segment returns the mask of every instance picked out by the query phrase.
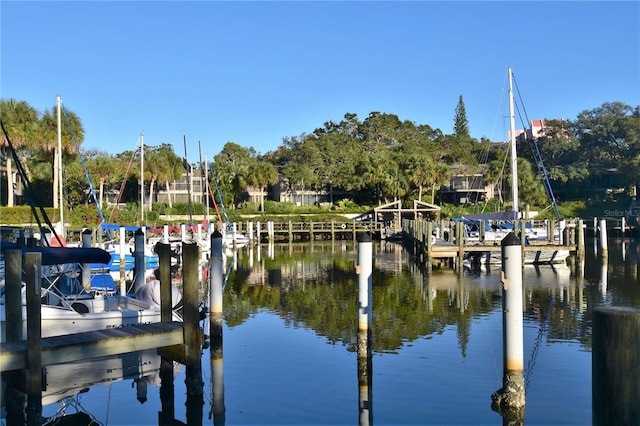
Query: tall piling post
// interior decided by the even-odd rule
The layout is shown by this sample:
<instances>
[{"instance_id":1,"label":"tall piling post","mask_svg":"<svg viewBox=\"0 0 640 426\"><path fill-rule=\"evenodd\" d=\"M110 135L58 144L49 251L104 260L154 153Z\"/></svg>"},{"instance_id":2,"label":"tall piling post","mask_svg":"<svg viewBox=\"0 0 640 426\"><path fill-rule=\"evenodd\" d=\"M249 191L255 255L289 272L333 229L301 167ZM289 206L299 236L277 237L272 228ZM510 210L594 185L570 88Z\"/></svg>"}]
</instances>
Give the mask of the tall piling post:
<instances>
[{"instance_id":1,"label":"tall piling post","mask_svg":"<svg viewBox=\"0 0 640 426\"><path fill-rule=\"evenodd\" d=\"M606 253L608 250L607 224L607 223L606 219L601 219L599 223L600 233L600 239L599 237L600 244L600 248L603 253Z\"/></svg>"},{"instance_id":2,"label":"tall piling post","mask_svg":"<svg viewBox=\"0 0 640 426\"><path fill-rule=\"evenodd\" d=\"M592 379L592 412L594 425L640 425L640 309L635 307L601 306L594 309L593 314Z\"/></svg>"},{"instance_id":3,"label":"tall piling post","mask_svg":"<svg viewBox=\"0 0 640 426\"><path fill-rule=\"evenodd\" d=\"M126 230L124 226L119 226L119 259L120 281L120 295L125 296L127 292L126 285L126 236Z\"/></svg>"},{"instance_id":4,"label":"tall piling post","mask_svg":"<svg viewBox=\"0 0 640 426\"><path fill-rule=\"evenodd\" d=\"M212 391L212 405L211 410L214 420L214 425L224 425L225 421L224 388L223 363L223 336L222 332L223 326L223 258L222 235L216 231L211 236L211 250L209 284L210 312L209 316L210 326L210 337L211 341L210 354L211 381Z\"/></svg>"},{"instance_id":5,"label":"tall piling post","mask_svg":"<svg viewBox=\"0 0 640 426\"><path fill-rule=\"evenodd\" d=\"M23 339L23 323L21 295L22 279L22 250L4 250L5 268L5 313L6 317L5 326L6 342L15 342ZM23 425L25 422L24 410L25 400L24 394L18 389L22 389L21 383L25 380L20 371L8 371L2 373L2 377L7 386L4 390L4 397L6 412L6 417L7 425Z\"/></svg>"},{"instance_id":6,"label":"tall piling post","mask_svg":"<svg viewBox=\"0 0 640 426\"><path fill-rule=\"evenodd\" d=\"M373 243L370 235L363 233L357 236L358 248L356 271L358 278L358 359L357 367L358 371L359 399L359 424L363 426L372 424L372 391L371 382L372 378L370 330L372 310L372 299Z\"/></svg>"},{"instance_id":7,"label":"tall piling post","mask_svg":"<svg viewBox=\"0 0 640 426\"><path fill-rule=\"evenodd\" d=\"M523 337L523 287L522 254L519 238L511 231L501 242L502 250L502 269L501 273L503 318L503 358L504 366L503 387L492 394L492 408L511 418L519 418L524 416L523 410L525 403Z\"/></svg>"},{"instance_id":8,"label":"tall piling post","mask_svg":"<svg viewBox=\"0 0 640 426\"><path fill-rule=\"evenodd\" d=\"M26 373L26 391L27 397L26 422L28 426L42 425L42 394L43 376L41 346L41 275L42 253L25 253L24 257L26 289L27 315L27 330Z\"/></svg>"},{"instance_id":9,"label":"tall piling post","mask_svg":"<svg viewBox=\"0 0 640 426\"><path fill-rule=\"evenodd\" d=\"M146 269L145 254L145 235L141 227L134 232L134 264L135 270L133 288L134 293L145 285L145 273Z\"/></svg>"},{"instance_id":10,"label":"tall piling post","mask_svg":"<svg viewBox=\"0 0 640 426\"><path fill-rule=\"evenodd\" d=\"M186 412L187 424L202 424L203 386L201 360L201 336L199 324L199 298L198 271L199 249L197 243L183 243L182 251L183 283L183 296L184 306L183 311L185 351L185 381L187 393Z\"/></svg>"},{"instance_id":11,"label":"tall piling post","mask_svg":"<svg viewBox=\"0 0 640 426\"><path fill-rule=\"evenodd\" d=\"M223 299L223 258L222 235L216 230L211 236L211 250L210 265L209 284L211 335L212 341L217 338L222 339Z\"/></svg>"},{"instance_id":12,"label":"tall piling post","mask_svg":"<svg viewBox=\"0 0 640 426\"><path fill-rule=\"evenodd\" d=\"M91 287L91 263L86 263L81 265L81 285L86 291L90 291ZM92 230L86 227L82 232L81 236L82 240L82 248L90 248L92 245Z\"/></svg>"}]
</instances>

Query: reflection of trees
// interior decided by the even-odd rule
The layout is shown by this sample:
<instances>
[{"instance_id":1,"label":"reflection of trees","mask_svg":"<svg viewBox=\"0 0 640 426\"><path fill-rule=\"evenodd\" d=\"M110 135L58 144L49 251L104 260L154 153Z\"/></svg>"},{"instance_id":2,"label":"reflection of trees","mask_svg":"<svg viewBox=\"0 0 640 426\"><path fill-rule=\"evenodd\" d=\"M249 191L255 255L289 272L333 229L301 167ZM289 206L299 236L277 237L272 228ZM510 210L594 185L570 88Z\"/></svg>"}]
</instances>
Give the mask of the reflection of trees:
<instances>
[{"instance_id":1,"label":"reflection of trees","mask_svg":"<svg viewBox=\"0 0 640 426\"><path fill-rule=\"evenodd\" d=\"M249 270L246 253L239 253L237 270L232 271L224 296L225 319L231 327L242 323L258 311L265 310L278 313L289 326L310 328L333 344L342 344L352 351L356 351L357 337L357 278L354 268L356 254L354 250L337 247L329 244L286 246L277 251L273 259L263 258ZM488 287L476 283L481 277L474 275L458 276L452 270L436 271L428 275L404 256L378 250L374 252L372 334L372 349L378 352L394 352L409 342L443 333L447 327L455 327L462 356L466 356L473 320L500 309L501 293L498 286ZM528 324L539 324L538 338L548 343L569 341L578 342L589 351L591 346L591 309L603 301L597 285L590 284L589 268L584 282L578 283L566 270L565 275L541 268L534 276L525 286L526 299L524 317ZM628 303L638 299L639 288L616 279L610 280L609 289L614 298L625 297ZM254 280L249 278L258 271L263 271L264 279ZM393 267L393 261L402 263L403 268ZM627 274L628 267L618 275Z\"/></svg>"}]
</instances>

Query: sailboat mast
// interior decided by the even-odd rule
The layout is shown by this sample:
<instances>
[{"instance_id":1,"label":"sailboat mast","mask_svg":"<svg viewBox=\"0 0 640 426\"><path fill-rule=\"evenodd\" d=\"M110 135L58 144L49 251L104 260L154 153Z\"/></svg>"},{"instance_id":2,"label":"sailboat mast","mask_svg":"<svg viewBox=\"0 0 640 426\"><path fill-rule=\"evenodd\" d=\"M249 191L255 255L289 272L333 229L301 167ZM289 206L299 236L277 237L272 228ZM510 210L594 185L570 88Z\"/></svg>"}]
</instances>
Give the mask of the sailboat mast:
<instances>
[{"instance_id":1,"label":"sailboat mast","mask_svg":"<svg viewBox=\"0 0 640 426\"><path fill-rule=\"evenodd\" d=\"M518 202L519 198L518 193L518 185L517 162L515 121L514 104L513 85L512 81L513 79L512 70L509 66L508 70L509 76L509 100L510 122L510 137L511 159L512 185L511 185L513 206L512 210L514 213L514 219L518 219Z\"/></svg>"},{"instance_id":2,"label":"sailboat mast","mask_svg":"<svg viewBox=\"0 0 640 426\"><path fill-rule=\"evenodd\" d=\"M57 162L57 172L56 176L58 181L58 186L57 190L58 194L58 203L60 215L60 234L63 235L64 233L64 218L63 199L62 164L62 148L61 125L61 98L58 94L57 99L57 135L58 141L57 156L56 160Z\"/></svg>"},{"instance_id":3,"label":"sailboat mast","mask_svg":"<svg viewBox=\"0 0 640 426\"><path fill-rule=\"evenodd\" d=\"M141 166L140 190L141 202L141 225L144 225L144 138L143 134L140 135L141 145L141 162L140 160Z\"/></svg>"}]
</instances>

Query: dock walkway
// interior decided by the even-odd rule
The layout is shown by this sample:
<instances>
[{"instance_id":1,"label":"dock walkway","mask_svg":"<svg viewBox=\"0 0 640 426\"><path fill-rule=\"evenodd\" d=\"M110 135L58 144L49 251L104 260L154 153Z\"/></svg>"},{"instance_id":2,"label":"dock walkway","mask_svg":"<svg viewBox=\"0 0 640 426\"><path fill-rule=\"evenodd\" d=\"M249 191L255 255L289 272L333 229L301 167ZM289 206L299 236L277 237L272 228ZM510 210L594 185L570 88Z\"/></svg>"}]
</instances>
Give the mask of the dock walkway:
<instances>
[{"instance_id":1,"label":"dock walkway","mask_svg":"<svg viewBox=\"0 0 640 426\"><path fill-rule=\"evenodd\" d=\"M49 337L41 339L41 353L43 366L54 364L71 362L90 358L115 355L130 352L180 344L184 344L184 324L180 322L163 322L159 323L139 324L124 327ZM8 371L26 368L27 340L3 343L0 349L0 371Z\"/></svg>"}]
</instances>

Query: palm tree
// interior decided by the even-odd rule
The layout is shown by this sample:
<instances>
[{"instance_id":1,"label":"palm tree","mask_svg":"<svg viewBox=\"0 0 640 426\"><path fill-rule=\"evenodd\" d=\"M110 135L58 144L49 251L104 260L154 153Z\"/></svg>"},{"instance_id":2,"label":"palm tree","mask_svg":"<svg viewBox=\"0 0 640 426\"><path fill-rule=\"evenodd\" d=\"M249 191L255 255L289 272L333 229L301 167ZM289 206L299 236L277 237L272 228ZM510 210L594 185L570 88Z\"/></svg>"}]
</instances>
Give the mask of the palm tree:
<instances>
[{"instance_id":1,"label":"palm tree","mask_svg":"<svg viewBox=\"0 0 640 426\"><path fill-rule=\"evenodd\" d=\"M104 188L105 184L116 172L118 168L118 161L106 152L101 152L95 151L87 162L87 168L90 175L97 175L99 184L99 199L98 197L99 208L102 208L103 204Z\"/></svg>"},{"instance_id":2,"label":"palm tree","mask_svg":"<svg viewBox=\"0 0 640 426\"><path fill-rule=\"evenodd\" d=\"M278 182L279 175L274 165L267 161L263 161L257 160L250 168L249 183L258 186L260 189L260 210L264 212L264 193L267 186L272 185Z\"/></svg>"},{"instance_id":3,"label":"palm tree","mask_svg":"<svg viewBox=\"0 0 640 426\"><path fill-rule=\"evenodd\" d=\"M22 147L26 146L33 138L38 126L38 119L36 110L24 101L8 100L0 99L0 117L14 149L18 150ZM14 207L14 187L12 165L12 155L6 155L8 207ZM0 145L4 149L8 149L8 141L3 131L0 137Z\"/></svg>"},{"instance_id":4,"label":"palm tree","mask_svg":"<svg viewBox=\"0 0 640 426\"><path fill-rule=\"evenodd\" d=\"M84 138L84 130L81 121L77 115L69 110L62 112L61 123L61 137L62 153L58 153L58 136L57 113L57 105L51 111L47 110L40 120L39 135L35 149L51 153L53 165L52 169L53 181L53 208L58 207L58 190L59 184L58 155L62 155L76 150L74 139L80 146ZM69 123L71 127L69 131ZM73 139L71 132L73 132Z\"/></svg>"}]
</instances>

